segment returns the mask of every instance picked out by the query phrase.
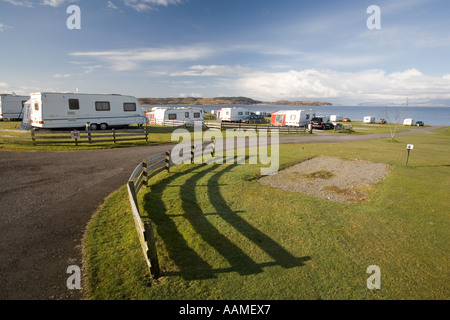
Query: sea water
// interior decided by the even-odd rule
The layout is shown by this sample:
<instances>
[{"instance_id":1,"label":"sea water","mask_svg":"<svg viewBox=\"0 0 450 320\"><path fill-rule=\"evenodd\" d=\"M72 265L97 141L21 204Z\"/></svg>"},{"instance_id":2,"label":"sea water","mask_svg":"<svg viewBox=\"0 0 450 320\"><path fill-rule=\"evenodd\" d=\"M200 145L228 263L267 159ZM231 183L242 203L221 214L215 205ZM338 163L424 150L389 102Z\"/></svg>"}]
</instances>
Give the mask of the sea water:
<instances>
[{"instance_id":1,"label":"sea water","mask_svg":"<svg viewBox=\"0 0 450 320\"><path fill-rule=\"evenodd\" d=\"M257 104L259 105L197 105L192 107L199 107L207 112L216 111L222 108L231 107L243 107L248 109L252 112L265 112L269 114L278 110L303 110L310 111L317 116L322 116L339 115L344 118L348 118L353 121L363 121L364 117L369 116L375 117L375 121L382 119L386 119L393 123L398 119L401 124L405 118L412 118L416 121L422 121L427 125L450 125L450 107L416 107L412 106L404 107L362 106L295 106L273 105ZM189 105L173 105L169 107L186 107ZM141 106L150 110L153 106Z\"/></svg>"}]
</instances>

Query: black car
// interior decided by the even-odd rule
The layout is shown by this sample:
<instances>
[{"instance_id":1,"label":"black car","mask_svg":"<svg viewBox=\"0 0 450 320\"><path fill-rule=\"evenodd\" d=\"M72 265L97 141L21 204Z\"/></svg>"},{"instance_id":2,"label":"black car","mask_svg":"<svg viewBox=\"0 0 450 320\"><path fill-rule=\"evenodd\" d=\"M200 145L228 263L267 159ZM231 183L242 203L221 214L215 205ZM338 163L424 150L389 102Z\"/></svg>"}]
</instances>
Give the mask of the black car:
<instances>
[{"instance_id":1,"label":"black car","mask_svg":"<svg viewBox=\"0 0 450 320\"><path fill-rule=\"evenodd\" d=\"M241 120L241 122L250 123L261 123L265 121L265 119L263 115L249 115L249 116Z\"/></svg>"},{"instance_id":2,"label":"black car","mask_svg":"<svg viewBox=\"0 0 450 320\"><path fill-rule=\"evenodd\" d=\"M415 124L417 126L424 126L424 122L422 121L416 121Z\"/></svg>"},{"instance_id":3,"label":"black car","mask_svg":"<svg viewBox=\"0 0 450 320\"><path fill-rule=\"evenodd\" d=\"M327 118L323 117L315 117L311 119L310 124L312 124L312 127L318 129L324 129L322 130L333 129L334 127L334 126Z\"/></svg>"}]
</instances>

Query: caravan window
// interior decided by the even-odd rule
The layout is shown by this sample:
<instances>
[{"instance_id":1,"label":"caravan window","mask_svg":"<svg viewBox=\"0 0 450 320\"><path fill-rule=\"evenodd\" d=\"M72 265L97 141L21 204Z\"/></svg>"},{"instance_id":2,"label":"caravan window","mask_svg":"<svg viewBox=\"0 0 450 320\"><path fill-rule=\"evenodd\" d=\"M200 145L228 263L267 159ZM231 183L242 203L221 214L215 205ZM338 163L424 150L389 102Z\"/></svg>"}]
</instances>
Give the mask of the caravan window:
<instances>
[{"instance_id":1,"label":"caravan window","mask_svg":"<svg viewBox=\"0 0 450 320\"><path fill-rule=\"evenodd\" d=\"M243 115L243 112L238 112L238 115Z\"/></svg>"},{"instance_id":2,"label":"caravan window","mask_svg":"<svg viewBox=\"0 0 450 320\"><path fill-rule=\"evenodd\" d=\"M185 112L185 118L189 118L189 112Z\"/></svg>"},{"instance_id":3,"label":"caravan window","mask_svg":"<svg viewBox=\"0 0 450 320\"><path fill-rule=\"evenodd\" d=\"M198 113L194 113L194 116L193 114L194 118L200 118L200 113L196 112Z\"/></svg>"},{"instance_id":4,"label":"caravan window","mask_svg":"<svg viewBox=\"0 0 450 320\"><path fill-rule=\"evenodd\" d=\"M168 114L168 118L169 120L173 120L177 119L177 114Z\"/></svg>"},{"instance_id":5,"label":"caravan window","mask_svg":"<svg viewBox=\"0 0 450 320\"><path fill-rule=\"evenodd\" d=\"M296 120L296 116L297 115L293 114L290 116L290 120Z\"/></svg>"},{"instance_id":6,"label":"caravan window","mask_svg":"<svg viewBox=\"0 0 450 320\"><path fill-rule=\"evenodd\" d=\"M68 102L69 106L69 110L79 110L79 100L77 99L69 99Z\"/></svg>"},{"instance_id":7,"label":"caravan window","mask_svg":"<svg viewBox=\"0 0 450 320\"><path fill-rule=\"evenodd\" d=\"M95 102L95 105L96 111L110 111L110 102L106 101L101 101L99 102Z\"/></svg>"},{"instance_id":8,"label":"caravan window","mask_svg":"<svg viewBox=\"0 0 450 320\"><path fill-rule=\"evenodd\" d=\"M34 105L35 111L39 111L39 103L35 103Z\"/></svg>"},{"instance_id":9,"label":"caravan window","mask_svg":"<svg viewBox=\"0 0 450 320\"><path fill-rule=\"evenodd\" d=\"M136 103L124 103L123 106L124 107L124 111L136 111Z\"/></svg>"}]
</instances>

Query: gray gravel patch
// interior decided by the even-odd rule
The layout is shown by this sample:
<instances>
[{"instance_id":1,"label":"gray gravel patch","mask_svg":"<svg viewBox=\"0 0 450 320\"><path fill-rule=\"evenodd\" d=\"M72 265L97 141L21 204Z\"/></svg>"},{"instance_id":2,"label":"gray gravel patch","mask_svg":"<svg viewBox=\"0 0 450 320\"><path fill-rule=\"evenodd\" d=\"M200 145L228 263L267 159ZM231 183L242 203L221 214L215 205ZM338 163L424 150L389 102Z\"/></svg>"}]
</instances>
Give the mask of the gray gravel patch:
<instances>
[{"instance_id":1,"label":"gray gravel patch","mask_svg":"<svg viewBox=\"0 0 450 320\"><path fill-rule=\"evenodd\" d=\"M384 179L389 172L391 168L388 164L377 163L355 159L347 159L325 156L319 156L312 159L301 162L274 175L261 178L258 182L277 188L298 192L331 200L349 203L368 201L368 194L375 185Z\"/></svg>"}]
</instances>

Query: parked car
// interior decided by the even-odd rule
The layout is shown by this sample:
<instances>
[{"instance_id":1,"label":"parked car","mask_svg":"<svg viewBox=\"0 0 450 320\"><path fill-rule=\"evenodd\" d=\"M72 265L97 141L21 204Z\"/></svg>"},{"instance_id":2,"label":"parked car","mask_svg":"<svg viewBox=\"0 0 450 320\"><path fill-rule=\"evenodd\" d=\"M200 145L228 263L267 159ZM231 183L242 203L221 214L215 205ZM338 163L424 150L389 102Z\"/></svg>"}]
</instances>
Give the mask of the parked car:
<instances>
[{"instance_id":1,"label":"parked car","mask_svg":"<svg viewBox=\"0 0 450 320\"><path fill-rule=\"evenodd\" d=\"M415 124L417 126L424 126L424 122L422 121L416 121Z\"/></svg>"},{"instance_id":2,"label":"parked car","mask_svg":"<svg viewBox=\"0 0 450 320\"><path fill-rule=\"evenodd\" d=\"M344 122L350 122L352 121L348 118L344 118L343 121Z\"/></svg>"},{"instance_id":3,"label":"parked car","mask_svg":"<svg viewBox=\"0 0 450 320\"><path fill-rule=\"evenodd\" d=\"M264 115L258 115L252 114L242 119L241 122L246 123L260 123L265 122L265 120Z\"/></svg>"},{"instance_id":4,"label":"parked car","mask_svg":"<svg viewBox=\"0 0 450 320\"><path fill-rule=\"evenodd\" d=\"M380 119L380 122L378 123L382 124L386 124L388 122L384 119Z\"/></svg>"},{"instance_id":5,"label":"parked car","mask_svg":"<svg viewBox=\"0 0 450 320\"><path fill-rule=\"evenodd\" d=\"M310 124L312 124L313 129L314 128L326 130L327 129L333 129L334 127L334 126L327 118L323 117L315 117L311 119Z\"/></svg>"}]
</instances>

